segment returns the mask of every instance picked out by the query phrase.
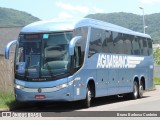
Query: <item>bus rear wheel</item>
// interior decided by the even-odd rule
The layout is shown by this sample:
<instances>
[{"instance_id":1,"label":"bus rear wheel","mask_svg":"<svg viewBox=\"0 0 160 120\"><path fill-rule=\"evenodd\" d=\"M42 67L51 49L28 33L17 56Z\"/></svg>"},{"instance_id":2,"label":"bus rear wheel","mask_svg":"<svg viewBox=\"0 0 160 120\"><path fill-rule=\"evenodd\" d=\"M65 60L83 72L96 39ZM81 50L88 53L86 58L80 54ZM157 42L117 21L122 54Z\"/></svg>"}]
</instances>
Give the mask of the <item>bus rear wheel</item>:
<instances>
[{"instance_id":1,"label":"bus rear wheel","mask_svg":"<svg viewBox=\"0 0 160 120\"><path fill-rule=\"evenodd\" d=\"M139 92L138 85L138 84L135 80L134 82L133 91L130 95L130 98L133 99L137 99L138 97L138 92L139 94L138 90Z\"/></svg>"},{"instance_id":2,"label":"bus rear wheel","mask_svg":"<svg viewBox=\"0 0 160 120\"><path fill-rule=\"evenodd\" d=\"M138 97L140 98L144 96L143 95L144 90L142 81L141 80L139 87Z\"/></svg>"},{"instance_id":3,"label":"bus rear wheel","mask_svg":"<svg viewBox=\"0 0 160 120\"><path fill-rule=\"evenodd\" d=\"M86 91L86 97L83 101L83 107L88 108L91 106L91 102L92 94L89 84Z\"/></svg>"}]
</instances>

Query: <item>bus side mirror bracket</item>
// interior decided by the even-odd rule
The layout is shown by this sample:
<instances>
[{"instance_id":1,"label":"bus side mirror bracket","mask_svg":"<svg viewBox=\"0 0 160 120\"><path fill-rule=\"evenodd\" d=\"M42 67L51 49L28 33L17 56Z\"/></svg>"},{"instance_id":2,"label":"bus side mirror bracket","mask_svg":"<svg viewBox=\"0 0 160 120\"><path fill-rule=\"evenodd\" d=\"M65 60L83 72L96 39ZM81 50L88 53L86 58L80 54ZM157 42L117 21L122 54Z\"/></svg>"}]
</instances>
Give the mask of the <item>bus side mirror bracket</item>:
<instances>
[{"instance_id":1,"label":"bus side mirror bracket","mask_svg":"<svg viewBox=\"0 0 160 120\"><path fill-rule=\"evenodd\" d=\"M72 38L69 45L69 51L70 55L74 55L74 51L75 45L80 39L81 41L82 36L77 36L73 38Z\"/></svg>"},{"instance_id":2,"label":"bus side mirror bracket","mask_svg":"<svg viewBox=\"0 0 160 120\"><path fill-rule=\"evenodd\" d=\"M9 54L11 46L15 45L17 42L17 40L14 40L10 42L6 45L5 50L5 59L9 59Z\"/></svg>"}]
</instances>

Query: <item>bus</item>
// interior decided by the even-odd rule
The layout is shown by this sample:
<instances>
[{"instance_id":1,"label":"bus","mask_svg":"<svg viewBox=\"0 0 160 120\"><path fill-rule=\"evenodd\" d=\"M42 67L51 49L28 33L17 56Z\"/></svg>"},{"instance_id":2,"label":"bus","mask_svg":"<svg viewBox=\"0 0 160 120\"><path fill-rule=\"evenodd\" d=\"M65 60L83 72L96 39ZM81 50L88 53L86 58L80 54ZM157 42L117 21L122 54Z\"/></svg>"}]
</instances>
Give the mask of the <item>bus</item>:
<instances>
[{"instance_id":1,"label":"bus","mask_svg":"<svg viewBox=\"0 0 160 120\"><path fill-rule=\"evenodd\" d=\"M14 40L7 44L5 48L5 55L6 59L9 59L9 52L12 45L16 45L15 53L14 72L15 76L14 81L15 101L24 102L57 101L76 101L81 100L84 107L90 107L92 99L94 98L113 95L123 95L133 99L142 98L144 90L147 90L153 87L153 75L154 63L152 51L152 40L149 35L133 31L129 29L105 22L88 18L84 18L77 21L41 21L30 24L21 29L18 40Z\"/></svg>"}]
</instances>

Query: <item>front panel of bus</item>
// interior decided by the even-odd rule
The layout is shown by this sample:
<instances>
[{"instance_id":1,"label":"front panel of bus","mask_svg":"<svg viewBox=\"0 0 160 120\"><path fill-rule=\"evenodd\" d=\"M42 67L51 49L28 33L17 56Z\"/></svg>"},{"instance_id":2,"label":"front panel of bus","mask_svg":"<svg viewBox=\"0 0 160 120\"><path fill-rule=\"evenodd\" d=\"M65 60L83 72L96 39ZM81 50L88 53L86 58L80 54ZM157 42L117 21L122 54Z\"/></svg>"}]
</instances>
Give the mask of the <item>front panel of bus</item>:
<instances>
[{"instance_id":1,"label":"front panel of bus","mask_svg":"<svg viewBox=\"0 0 160 120\"><path fill-rule=\"evenodd\" d=\"M88 30L87 26L84 28L78 28L72 32L72 31L59 32L45 33L33 33L35 34L22 33L20 34L16 49L15 64L15 92L16 100L21 101L39 101L43 100L60 101L74 101L74 90L73 83L75 79L74 74L83 66L85 51L86 41ZM82 42L78 43L75 49L75 54L72 56L69 55L69 45L70 41L73 37L81 34L82 38Z\"/></svg>"}]
</instances>

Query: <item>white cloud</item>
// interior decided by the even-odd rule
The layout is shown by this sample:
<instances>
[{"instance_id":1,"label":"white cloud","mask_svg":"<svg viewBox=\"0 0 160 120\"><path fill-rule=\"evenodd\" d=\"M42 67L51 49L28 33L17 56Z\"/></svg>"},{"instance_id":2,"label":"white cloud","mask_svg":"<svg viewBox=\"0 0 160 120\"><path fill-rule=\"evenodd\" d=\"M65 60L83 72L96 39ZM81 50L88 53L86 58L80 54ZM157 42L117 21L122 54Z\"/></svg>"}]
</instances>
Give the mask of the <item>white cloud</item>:
<instances>
[{"instance_id":1,"label":"white cloud","mask_svg":"<svg viewBox=\"0 0 160 120\"><path fill-rule=\"evenodd\" d=\"M55 22L60 21L65 21L67 19L72 19L70 20L75 19L73 15L64 11L62 12L61 12L57 15L58 16L49 20L53 21L57 21Z\"/></svg>"},{"instance_id":2,"label":"white cloud","mask_svg":"<svg viewBox=\"0 0 160 120\"><path fill-rule=\"evenodd\" d=\"M75 5L68 3L61 2L57 2L56 5L57 6L65 10L67 10L71 12L79 12L83 14L96 13L100 13L104 12L104 10L100 8L99 8L96 6L90 4L89 6Z\"/></svg>"},{"instance_id":3,"label":"white cloud","mask_svg":"<svg viewBox=\"0 0 160 120\"><path fill-rule=\"evenodd\" d=\"M104 10L95 6L93 8L93 12L98 13L104 13Z\"/></svg>"},{"instance_id":4,"label":"white cloud","mask_svg":"<svg viewBox=\"0 0 160 120\"><path fill-rule=\"evenodd\" d=\"M59 13L58 17L61 18L68 19L69 17L69 19L74 17L70 14L66 12L62 12L60 13Z\"/></svg>"},{"instance_id":5,"label":"white cloud","mask_svg":"<svg viewBox=\"0 0 160 120\"><path fill-rule=\"evenodd\" d=\"M57 2L56 5L57 6L62 8L66 10L75 11L77 11L83 13L88 13L89 12L89 8L87 6L73 5L72 5L68 3L61 2Z\"/></svg>"},{"instance_id":6,"label":"white cloud","mask_svg":"<svg viewBox=\"0 0 160 120\"><path fill-rule=\"evenodd\" d=\"M143 4L150 4L159 3L160 1L160 0L141 0L139 1Z\"/></svg>"}]
</instances>

